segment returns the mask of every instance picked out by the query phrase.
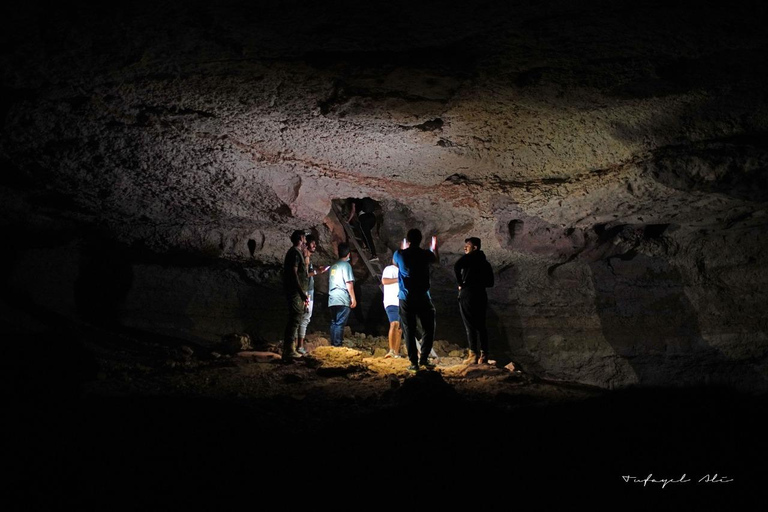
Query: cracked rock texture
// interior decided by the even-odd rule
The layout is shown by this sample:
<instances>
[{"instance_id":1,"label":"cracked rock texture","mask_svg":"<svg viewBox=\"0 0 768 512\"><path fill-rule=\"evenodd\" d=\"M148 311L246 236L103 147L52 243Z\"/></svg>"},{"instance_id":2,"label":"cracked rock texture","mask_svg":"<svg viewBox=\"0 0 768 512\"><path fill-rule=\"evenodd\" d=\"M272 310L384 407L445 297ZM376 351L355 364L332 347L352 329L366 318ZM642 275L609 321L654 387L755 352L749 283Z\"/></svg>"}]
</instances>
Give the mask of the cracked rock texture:
<instances>
[{"instance_id":1,"label":"cracked rock texture","mask_svg":"<svg viewBox=\"0 0 768 512\"><path fill-rule=\"evenodd\" d=\"M758 389L768 388L766 368L766 202L768 198L767 9L761 2L561 1L474 2L452 10L437 2L338 3L285 2L270 4L230 0L222 2L134 2L129 5L75 2L44 9L31 2L3 16L1 180L3 223L7 241L3 322L14 329L35 329L42 314L139 329L212 344L230 332L247 332L256 338L279 338L284 318L278 269L292 229L309 228L320 238L319 264L329 264L344 230L331 212L332 200L369 196L381 204L376 235L381 254L388 258L409 226L440 237L442 262L432 275L439 337L459 343L463 337L451 271L467 236L478 236L498 275L488 314L494 355L540 376L605 386L719 383ZM378 289L360 261L355 263L362 303L350 321L354 329L383 334L386 324ZM323 279L318 279L318 309L311 327L327 330Z\"/></svg>"}]
</instances>

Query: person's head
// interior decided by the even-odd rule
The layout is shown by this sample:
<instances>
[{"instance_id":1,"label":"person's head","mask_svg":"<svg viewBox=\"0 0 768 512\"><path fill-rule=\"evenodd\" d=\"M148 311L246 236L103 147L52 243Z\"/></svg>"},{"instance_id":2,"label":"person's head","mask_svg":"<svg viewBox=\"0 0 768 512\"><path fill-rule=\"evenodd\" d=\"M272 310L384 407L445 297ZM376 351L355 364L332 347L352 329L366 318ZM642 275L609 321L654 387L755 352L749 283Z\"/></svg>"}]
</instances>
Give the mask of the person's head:
<instances>
[{"instance_id":1,"label":"person's head","mask_svg":"<svg viewBox=\"0 0 768 512\"><path fill-rule=\"evenodd\" d=\"M314 236L310 234L311 235L306 235L305 240L306 238L306 246L310 253L314 253L317 249L317 241L316 241Z\"/></svg>"},{"instance_id":2,"label":"person's head","mask_svg":"<svg viewBox=\"0 0 768 512\"><path fill-rule=\"evenodd\" d=\"M290 239L294 247L298 246L303 242L305 241L305 235L304 231L300 230L295 230L291 235Z\"/></svg>"},{"instance_id":3,"label":"person's head","mask_svg":"<svg viewBox=\"0 0 768 512\"><path fill-rule=\"evenodd\" d=\"M339 259L348 259L350 254L350 249L349 244L343 242L338 245L338 251Z\"/></svg>"},{"instance_id":4,"label":"person's head","mask_svg":"<svg viewBox=\"0 0 768 512\"><path fill-rule=\"evenodd\" d=\"M481 240L476 237L471 237L466 239L465 240L464 250L465 254L468 254L481 249Z\"/></svg>"},{"instance_id":5,"label":"person's head","mask_svg":"<svg viewBox=\"0 0 768 512\"><path fill-rule=\"evenodd\" d=\"M420 230L415 227L407 232L406 239L411 246L418 247L422 240L422 234Z\"/></svg>"}]
</instances>

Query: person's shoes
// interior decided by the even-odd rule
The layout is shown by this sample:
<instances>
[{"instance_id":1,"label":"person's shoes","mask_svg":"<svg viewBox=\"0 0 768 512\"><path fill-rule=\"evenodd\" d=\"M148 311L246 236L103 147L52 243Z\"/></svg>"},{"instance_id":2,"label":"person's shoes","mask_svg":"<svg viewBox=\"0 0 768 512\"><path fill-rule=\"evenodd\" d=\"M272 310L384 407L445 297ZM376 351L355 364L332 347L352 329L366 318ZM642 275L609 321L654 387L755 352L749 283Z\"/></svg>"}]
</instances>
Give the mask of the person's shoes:
<instances>
[{"instance_id":1,"label":"person's shoes","mask_svg":"<svg viewBox=\"0 0 768 512\"><path fill-rule=\"evenodd\" d=\"M285 362L293 359L298 359L302 357L302 354L301 354L295 350L295 339L294 341L283 344L283 349L282 358Z\"/></svg>"},{"instance_id":2,"label":"person's shoes","mask_svg":"<svg viewBox=\"0 0 768 512\"><path fill-rule=\"evenodd\" d=\"M478 362L478 356L477 354L470 350L466 359L463 360L463 364L468 364L466 365L473 364L477 364Z\"/></svg>"},{"instance_id":3,"label":"person's shoes","mask_svg":"<svg viewBox=\"0 0 768 512\"><path fill-rule=\"evenodd\" d=\"M296 351L302 356L306 355L307 353L306 349L302 346L303 347L299 347Z\"/></svg>"},{"instance_id":4,"label":"person's shoes","mask_svg":"<svg viewBox=\"0 0 768 512\"><path fill-rule=\"evenodd\" d=\"M422 366L428 370L434 370L436 367L436 365L428 361L424 362L422 362L421 365Z\"/></svg>"},{"instance_id":5,"label":"person's shoes","mask_svg":"<svg viewBox=\"0 0 768 512\"><path fill-rule=\"evenodd\" d=\"M370 259L370 261L378 261L379 259L377 255L373 255Z\"/></svg>"},{"instance_id":6,"label":"person's shoes","mask_svg":"<svg viewBox=\"0 0 768 512\"><path fill-rule=\"evenodd\" d=\"M477 360L478 364L487 364L488 362L488 355L483 351L481 351L480 355Z\"/></svg>"},{"instance_id":7,"label":"person's shoes","mask_svg":"<svg viewBox=\"0 0 768 512\"><path fill-rule=\"evenodd\" d=\"M395 357L395 355L393 351L391 350L383 357L386 358L391 358Z\"/></svg>"},{"instance_id":8,"label":"person's shoes","mask_svg":"<svg viewBox=\"0 0 768 512\"><path fill-rule=\"evenodd\" d=\"M408 366L407 371L414 374L418 372L419 368L418 365L414 365L412 364Z\"/></svg>"}]
</instances>

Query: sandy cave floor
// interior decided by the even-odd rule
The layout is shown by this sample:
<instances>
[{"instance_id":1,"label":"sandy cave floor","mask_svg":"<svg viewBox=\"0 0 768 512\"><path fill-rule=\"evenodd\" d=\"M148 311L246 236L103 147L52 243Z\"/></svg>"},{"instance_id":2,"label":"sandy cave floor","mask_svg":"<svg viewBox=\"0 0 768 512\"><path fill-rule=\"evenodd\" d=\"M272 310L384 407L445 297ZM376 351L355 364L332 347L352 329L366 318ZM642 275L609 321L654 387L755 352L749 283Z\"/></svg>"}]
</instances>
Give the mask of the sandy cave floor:
<instances>
[{"instance_id":1,"label":"sandy cave floor","mask_svg":"<svg viewBox=\"0 0 768 512\"><path fill-rule=\"evenodd\" d=\"M188 395L246 403L250 400L267 400L279 397L288 397L301 401L346 399L380 404L383 396L399 389L412 376L407 370L409 362L402 348L400 358L383 358L386 351L386 339L353 335L345 338L345 347L330 347L325 333L317 333L308 335L307 343L310 353L289 366L280 361L278 349L272 345L261 350L247 350L228 355L203 349L196 350L186 346L170 350L157 347L155 351L129 350L103 353L99 361L99 369L96 379L85 385L86 392L99 396L141 394L150 396L155 394ZM437 345L454 349L452 356L437 357L435 373L463 399L501 403L513 408L516 396L525 405L576 401L601 395L605 391L591 387L542 381L511 367L502 367L494 361L487 365L466 365L452 346L438 340Z\"/></svg>"}]
</instances>

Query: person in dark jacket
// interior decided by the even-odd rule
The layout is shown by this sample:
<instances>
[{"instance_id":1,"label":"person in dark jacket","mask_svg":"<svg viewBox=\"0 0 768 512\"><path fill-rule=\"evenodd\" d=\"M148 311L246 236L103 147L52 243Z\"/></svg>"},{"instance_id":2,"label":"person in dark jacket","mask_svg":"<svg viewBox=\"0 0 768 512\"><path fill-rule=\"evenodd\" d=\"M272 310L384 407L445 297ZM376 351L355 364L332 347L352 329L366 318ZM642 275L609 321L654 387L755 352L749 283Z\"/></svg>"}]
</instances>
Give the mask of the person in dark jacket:
<instances>
[{"instance_id":1,"label":"person in dark jacket","mask_svg":"<svg viewBox=\"0 0 768 512\"><path fill-rule=\"evenodd\" d=\"M494 282L493 270L481 248L481 239L474 237L465 239L464 254L456 263L454 269L458 285L458 296L460 311L466 330L469 349L468 357L464 360L465 364L487 363L489 357L488 336L486 324L487 297L486 288L493 286Z\"/></svg>"}]
</instances>

